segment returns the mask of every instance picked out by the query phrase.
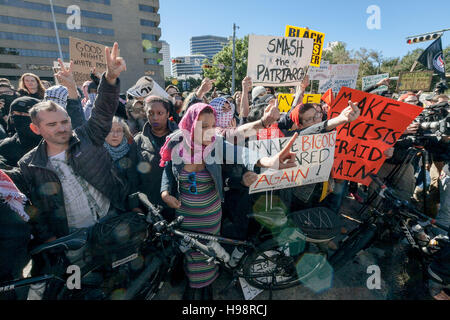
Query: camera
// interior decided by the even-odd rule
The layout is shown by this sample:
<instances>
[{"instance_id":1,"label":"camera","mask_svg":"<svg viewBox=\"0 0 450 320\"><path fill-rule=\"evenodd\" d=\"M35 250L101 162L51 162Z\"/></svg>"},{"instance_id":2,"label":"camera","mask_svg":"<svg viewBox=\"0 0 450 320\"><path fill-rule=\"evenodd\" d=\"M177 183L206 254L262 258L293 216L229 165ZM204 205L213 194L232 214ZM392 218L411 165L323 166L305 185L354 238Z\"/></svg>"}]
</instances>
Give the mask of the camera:
<instances>
[{"instance_id":1,"label":"camera","mask_svg":"<svg viewBox=\"0 0 450 320\"><path fill-rule=\"evenodd\" d=\"M443 102L438 104L425 107L423 112L413 121L418 124L419 122L420 126L416 136L431 136L435 137L439 140L443 137L450 136L450 111L448 102Z\"/></svg>"}]
</instances>

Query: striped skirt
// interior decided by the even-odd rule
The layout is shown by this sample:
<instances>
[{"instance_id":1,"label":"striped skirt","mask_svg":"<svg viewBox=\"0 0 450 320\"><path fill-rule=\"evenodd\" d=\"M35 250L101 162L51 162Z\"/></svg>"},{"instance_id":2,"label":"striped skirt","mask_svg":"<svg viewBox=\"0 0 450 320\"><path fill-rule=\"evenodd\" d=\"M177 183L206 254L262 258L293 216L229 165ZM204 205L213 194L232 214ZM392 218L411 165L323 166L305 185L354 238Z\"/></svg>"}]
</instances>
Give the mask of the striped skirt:
<instances>
[{"instance_id":1,"label":"striped skirt","mask_svg":"<svg viewBox=\"0 0 450 320\"><path fill-rule=\"evenodd\" d=\"M177 216L184 216L182 227L187 230L196 231L216 235L220 232L222 213L220 196L216 189L214 181L208 171L205 169L198 172L192 173L182 170L179 177L181 206L177 211ZM192 250L186 252L186 260L185 271L188 278L190 287L195 288L200 288L205 287L212 283L218 276L218 266L214 264L206 264L207 258L199 252Z\"/></svg>"}]
</instances>

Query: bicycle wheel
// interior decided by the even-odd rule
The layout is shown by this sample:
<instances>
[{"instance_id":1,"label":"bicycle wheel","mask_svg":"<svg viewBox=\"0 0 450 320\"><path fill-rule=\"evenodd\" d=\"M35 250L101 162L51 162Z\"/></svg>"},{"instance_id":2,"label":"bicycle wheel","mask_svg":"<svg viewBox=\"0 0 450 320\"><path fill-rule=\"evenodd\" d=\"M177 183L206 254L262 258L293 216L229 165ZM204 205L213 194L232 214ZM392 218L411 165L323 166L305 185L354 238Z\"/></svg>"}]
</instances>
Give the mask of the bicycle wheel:
<instances>
[{"instance_id":1,"label":"bicycle wheel","mask_svg":"<svg viewBox=\"0 0 450 320\"><path fill-rule=\"evenodd\" d=\"M156 255L152 257L152 260L149 265L133 282L127 290L126 294L123 298L123 300L152 300L162 286L166 271L162 263L161 258Z\"/></svg>"},{"instance_id":2,"label":"bicycle wheel","mask_svg":"<svg viewBox=\"0 0 450 320\"><path fill-rule=\"evenodd\" d=\"M301 254L291 254L291 250L293 246L299 245L299 243L286 243L281 245L272 239L265 242L260 246L251 255L247 256L243 266L243 271L244 277L249 284L260 289L266 289L279 290L288 288L299 285L303 281L310 277L327 263L326 252L322 249L314 245L314 250L303 250ZM307 263L302 263L300 269L298 262L303 258L305 254L309 254ZM313 244L307 243L307 247Z\"/></svg>"},{"instance_id":3,"label":"bicycle wheel","mask_svg":"<svg viewBox=\"0 0 450 320\"><path fill-rule=\"evenodd\" d=\"M358 252L362 250L367 248L370 241L374 238L376 231L376 226L371 224L361 228L350 234L346 240L342 242L338 250L329 258L329 262L335 271L339 270L342 267L356 256Z\"/></svg>"}]
</instances>

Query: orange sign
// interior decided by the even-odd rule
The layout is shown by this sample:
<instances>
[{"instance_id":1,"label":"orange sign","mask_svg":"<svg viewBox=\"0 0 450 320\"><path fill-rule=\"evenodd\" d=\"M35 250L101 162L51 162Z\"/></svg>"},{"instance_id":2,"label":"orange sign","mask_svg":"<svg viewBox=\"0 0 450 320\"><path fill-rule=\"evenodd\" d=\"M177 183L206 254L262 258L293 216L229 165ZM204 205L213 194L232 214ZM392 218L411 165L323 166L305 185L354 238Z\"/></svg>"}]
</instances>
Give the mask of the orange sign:
<instances>
[{"instance_id":1,"label":"orange sign","mask_svg":"<svg viewBox=\"0 0 450 320\"><path fill-rule=\"evenodd\" d=\"M371 184L370 174L377 174L382 165L386 159L384 152L395 144L407 127L422 111L421 107L352 89L343 86L328 113L329 118L335 117L348 106L348 100L358 104L362 114L357 120L338 127L335 154L335 159L332 171L334 178L352 181L367 185Z\"/></svg>"}]
</instances>

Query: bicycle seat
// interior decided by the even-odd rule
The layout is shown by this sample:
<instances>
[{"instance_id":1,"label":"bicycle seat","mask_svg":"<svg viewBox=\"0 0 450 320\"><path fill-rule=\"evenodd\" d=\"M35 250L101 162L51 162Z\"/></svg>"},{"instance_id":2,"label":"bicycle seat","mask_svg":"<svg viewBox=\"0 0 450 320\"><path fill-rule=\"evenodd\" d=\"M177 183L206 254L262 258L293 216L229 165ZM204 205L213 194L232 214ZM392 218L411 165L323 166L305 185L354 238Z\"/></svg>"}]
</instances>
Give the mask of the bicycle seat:
<instances>
[{"instance_id":1,"label":"bicycle seat","mask_svg":"<svg viewBox=\"0 0 450 320\"><path fill-rule=\"evenodd\" d=\"M35 255L44 251L51 249L57 249L55 248L66 250L77 250L83 247L87 243L88 237L88 228L82 228L71 234L67 236L63 237L51 242L43 244L31 250L30 254Z\"/></svg>"},{"instance_id":2,"label":"bicycle seat","mask_svg":"<svg viewBox=\"0 0 450 320\"><path fill-rule=\"evenodd\" d=\"M250 218L255 218L259 223L267 227L272 228L276 228L281 227L286 224L288 220L287 216L281 208L272 208L274 209L270 209L270 211L262 212L251 213L246 216Z\"/></svg>"},{"instance_id":3,"label":"bicycle seat","mask_svg":"<svg viewBox=\"0 0 450 320\"><path fill-rule=\"evenodd\" d=\"M333 239L340 231L341 222L338 215L326 207L316 207L290 213L289 218L305 235L307 237L307 241L316 242L327 242Z\"/></svg>"}]
</instances>

